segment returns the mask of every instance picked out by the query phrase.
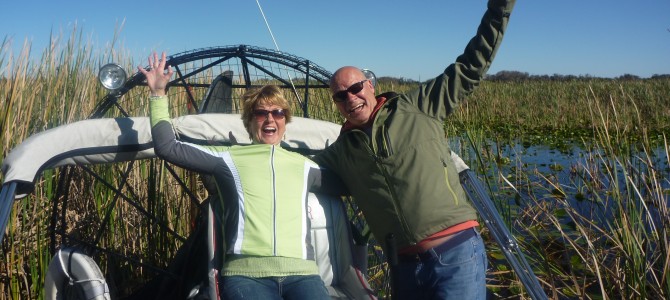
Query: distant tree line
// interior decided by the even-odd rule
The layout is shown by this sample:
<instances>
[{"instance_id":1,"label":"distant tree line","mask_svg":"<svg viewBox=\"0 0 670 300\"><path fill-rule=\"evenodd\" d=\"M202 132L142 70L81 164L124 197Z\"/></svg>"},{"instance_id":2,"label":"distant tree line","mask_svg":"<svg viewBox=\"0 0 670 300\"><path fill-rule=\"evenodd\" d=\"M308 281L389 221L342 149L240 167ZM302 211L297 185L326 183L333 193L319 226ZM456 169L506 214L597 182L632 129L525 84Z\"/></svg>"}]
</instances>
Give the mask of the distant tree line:
<instances>
[{"instance_id":1,"label":"distant tree line","mask_svg":"<svg viewBox=\"0 0 670 300\"><path fill-rule=\"evenodd\" d=\"M636 75L626 74L613 78L605 78L588 75L563 75L559 74L549 75L531 75L526 72L504 70L496 73L486 75L486 80L491 81L517 82L530 81L572 81L583 80L604 79L626 81L642 80L645 79ZM400 77L379 77L377 80L386 84L395 84L399 85L410 84L417 84L418 80ZM670 79L670 74L655 74L647 79Z\"/></svg>"},{"instance_id":2,"label":"distant tree line","mask_svg":"<svg viewBox=\"0 0 670 300\"><path fill-rule=\"evenodd\" d=\"M644 79L636 75L626 74L613 78L606 78L596 77L589 75L563 75L559 74L549 75L531 75L527 72L513 71L500 71L494 74L490 74L486 76L486 80L493 81L530 81L534 80L557 81L570 81L581 80L604 79L622 80L626 81L641 80ZM670 78L670 74L655 74L648 79L666 79Z\"/></svg>"},{"instance_id":3,"label":"distant tree line","mask_svg":"<svg viewBox=\"0 0 670 300\"><path fill-rule=\"evenodd\" d=\"M389 77L385 76L387 77L381 77L377 78L377 81L387 84L399 85L414 84L418 83L419 81L412 79L400 77L401 78L395 77Z\"/></svg>"}]
</instances>

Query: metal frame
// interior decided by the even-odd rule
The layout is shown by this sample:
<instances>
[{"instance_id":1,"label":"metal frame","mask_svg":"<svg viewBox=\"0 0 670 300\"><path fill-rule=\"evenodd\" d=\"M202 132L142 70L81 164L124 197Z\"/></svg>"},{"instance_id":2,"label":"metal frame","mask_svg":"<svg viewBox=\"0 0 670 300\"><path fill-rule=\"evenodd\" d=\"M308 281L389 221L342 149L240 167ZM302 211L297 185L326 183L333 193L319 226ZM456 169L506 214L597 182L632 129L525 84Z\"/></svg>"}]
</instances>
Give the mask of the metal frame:
<instances>
[{"instance_id":1,"label":"metal frame","mask_svg":"<svg viewBox=\"0 0 670 300\"><path fill-rule=\"evenodd\" d=\"M251 88L251 76L248 65L252 65L283 84L282 88L288 88L295 91L295 85L274 72L257 63L253 59L273 62L300 72L305 76L305 80L300 87L305 89L304 100L301 104L304 117L308 117L309 89L314 88L328 88L332 73L306 59L297 56L268 49L246 45L206 48L184 52L167 57L166 64L175 68L176 78L171 81L170 87L208 87L200 83L190 83L187 79L215 65L220 64L234 58L241 59L246 85L233 85L232 88ZM136 73L131 76L123 87L107 95L96 107L89 118L101 118L111 107L117 107L124 116L129 116L118 103L119 98L135 87L144 85L145 76L141 73ZM221 58L194 71L184 74L178 66L189 62L217 57ZM189 95L189 100L194 107L196 101L188 88L186 90Z\"/></svg>"}]
</instances>

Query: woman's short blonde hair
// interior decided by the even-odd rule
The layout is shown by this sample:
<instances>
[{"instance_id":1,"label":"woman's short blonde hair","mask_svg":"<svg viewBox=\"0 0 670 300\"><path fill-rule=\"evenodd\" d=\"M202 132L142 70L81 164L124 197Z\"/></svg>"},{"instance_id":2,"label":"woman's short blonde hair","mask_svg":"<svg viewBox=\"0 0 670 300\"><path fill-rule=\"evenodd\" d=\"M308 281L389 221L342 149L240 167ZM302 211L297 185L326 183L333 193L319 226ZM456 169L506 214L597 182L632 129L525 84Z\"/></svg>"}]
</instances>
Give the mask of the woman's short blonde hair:
<instances>
[{"instance_id":1,"label":"woman's short blonde hair","mask_svg":"<svg viewBox=\"0 0 670 300\"><path fill-rule=\"evenodd\" d=\"M250 136L253 137L253 133L251 131L251 125L254 117L253 112L258 105L278 105L285 113L285 120L287 125L291 120L291 116L292 116L288 101L284 97L280 89L274 85L266 85L256 89L249 90L242 95L243 107L242 119L245 127Z\"/></svg>"}]
</instances>

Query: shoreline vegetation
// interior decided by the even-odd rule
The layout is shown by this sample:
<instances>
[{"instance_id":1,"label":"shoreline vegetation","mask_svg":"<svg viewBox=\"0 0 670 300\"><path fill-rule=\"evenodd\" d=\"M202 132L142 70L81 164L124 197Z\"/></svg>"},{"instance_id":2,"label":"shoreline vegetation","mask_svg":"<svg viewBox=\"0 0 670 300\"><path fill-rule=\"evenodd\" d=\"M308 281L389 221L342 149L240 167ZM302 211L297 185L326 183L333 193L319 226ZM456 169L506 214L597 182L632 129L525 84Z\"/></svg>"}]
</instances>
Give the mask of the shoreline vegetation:
<instances>
[{"instance_id":1,"label":"shoreline vegetation","mask_svg":"<svg viewBox=\"0 0 670 300\"><path fill-rule=\"evenodd\" d=\"M670 168L668 137L670 133L670 76L660 75L645 79L627 75L612 79L566 76L529 76L523 73L504 71L489 77L445 123L448 138L457 140L459 148L455 149L486 182L501 214L515 235L548 296L553 299L658 299L670 297ZM92 49L78 32L73 32L65 42L54 36L51 47L35 54L28 44L21 53L11 53L7 37L0 43L0 137L3 158L27 137L53 127L85 119L106 92L97 82L97 67L113 60L132 73L136 65L124 51L115 51L114 41L107 50ZM41 299L45 272L51 258L48 230L56 175L48 170L35 188L35 193L15 203L0 251L0 299ZM527 298L525 291L482 224L489 260L489 290L500 298ZM579 159L564 164L552 163L550 157L545 157L552 171L544 172L523 161L523 152L513 157L505 149L505 145L519 144L527 148L539 145L566 152L576 145L584 151ZM417 82L391 78L379 78L377 91L406 91L416 86ZM106 204L102 194L96 194L96 204L83 204L100 215ZM165 186L166 199L183 198L173 183ZM128 234L123 216L109 219L116 222L119 235ZM188 221L174 223L176 232L188 232ZM146 108L137 103L136 114L147 116ZM67 216L73 220L86 220L86 216ZM127 247L157 247L131 244ZM584 202L588 204L588 215L583 208ZM167 203L166 214L173 215ZM128 96L144 97L142 93ZM85 183L78 187L86 191Z\"/></svg>"}]
</instances>

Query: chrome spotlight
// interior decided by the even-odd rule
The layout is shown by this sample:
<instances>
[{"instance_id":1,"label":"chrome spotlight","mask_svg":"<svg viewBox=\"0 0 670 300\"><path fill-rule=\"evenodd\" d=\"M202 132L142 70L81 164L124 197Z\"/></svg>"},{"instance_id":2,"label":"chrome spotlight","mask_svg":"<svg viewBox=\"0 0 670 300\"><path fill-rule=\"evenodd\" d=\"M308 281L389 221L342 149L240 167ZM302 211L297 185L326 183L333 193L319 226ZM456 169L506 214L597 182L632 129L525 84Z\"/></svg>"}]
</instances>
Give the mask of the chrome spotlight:
<instances>
[{"instance_id":1,"label":"chrome spotlight","mask_svg":"<svg viewBox=\"0 0 670 300\"><path fill-rule=\"evenodd\" d=\"M117 64L110 63L101 67L98 76L99 80L105 89L112 91L117 90L125 84L127 78L127 74L123 68Z\"/></svg>"},{"instance_id":2,"label":"chrome spotlight","mask_svg":"<svg viewBox=\"0 0 670 300\"><path fill-rule=\"evenodd\" d=\"M371 70L367 69L361 69L362 72L366 77L368 79L371 81L372 85L376 87L376 76Z\"/></svg>"}]
</instances>

